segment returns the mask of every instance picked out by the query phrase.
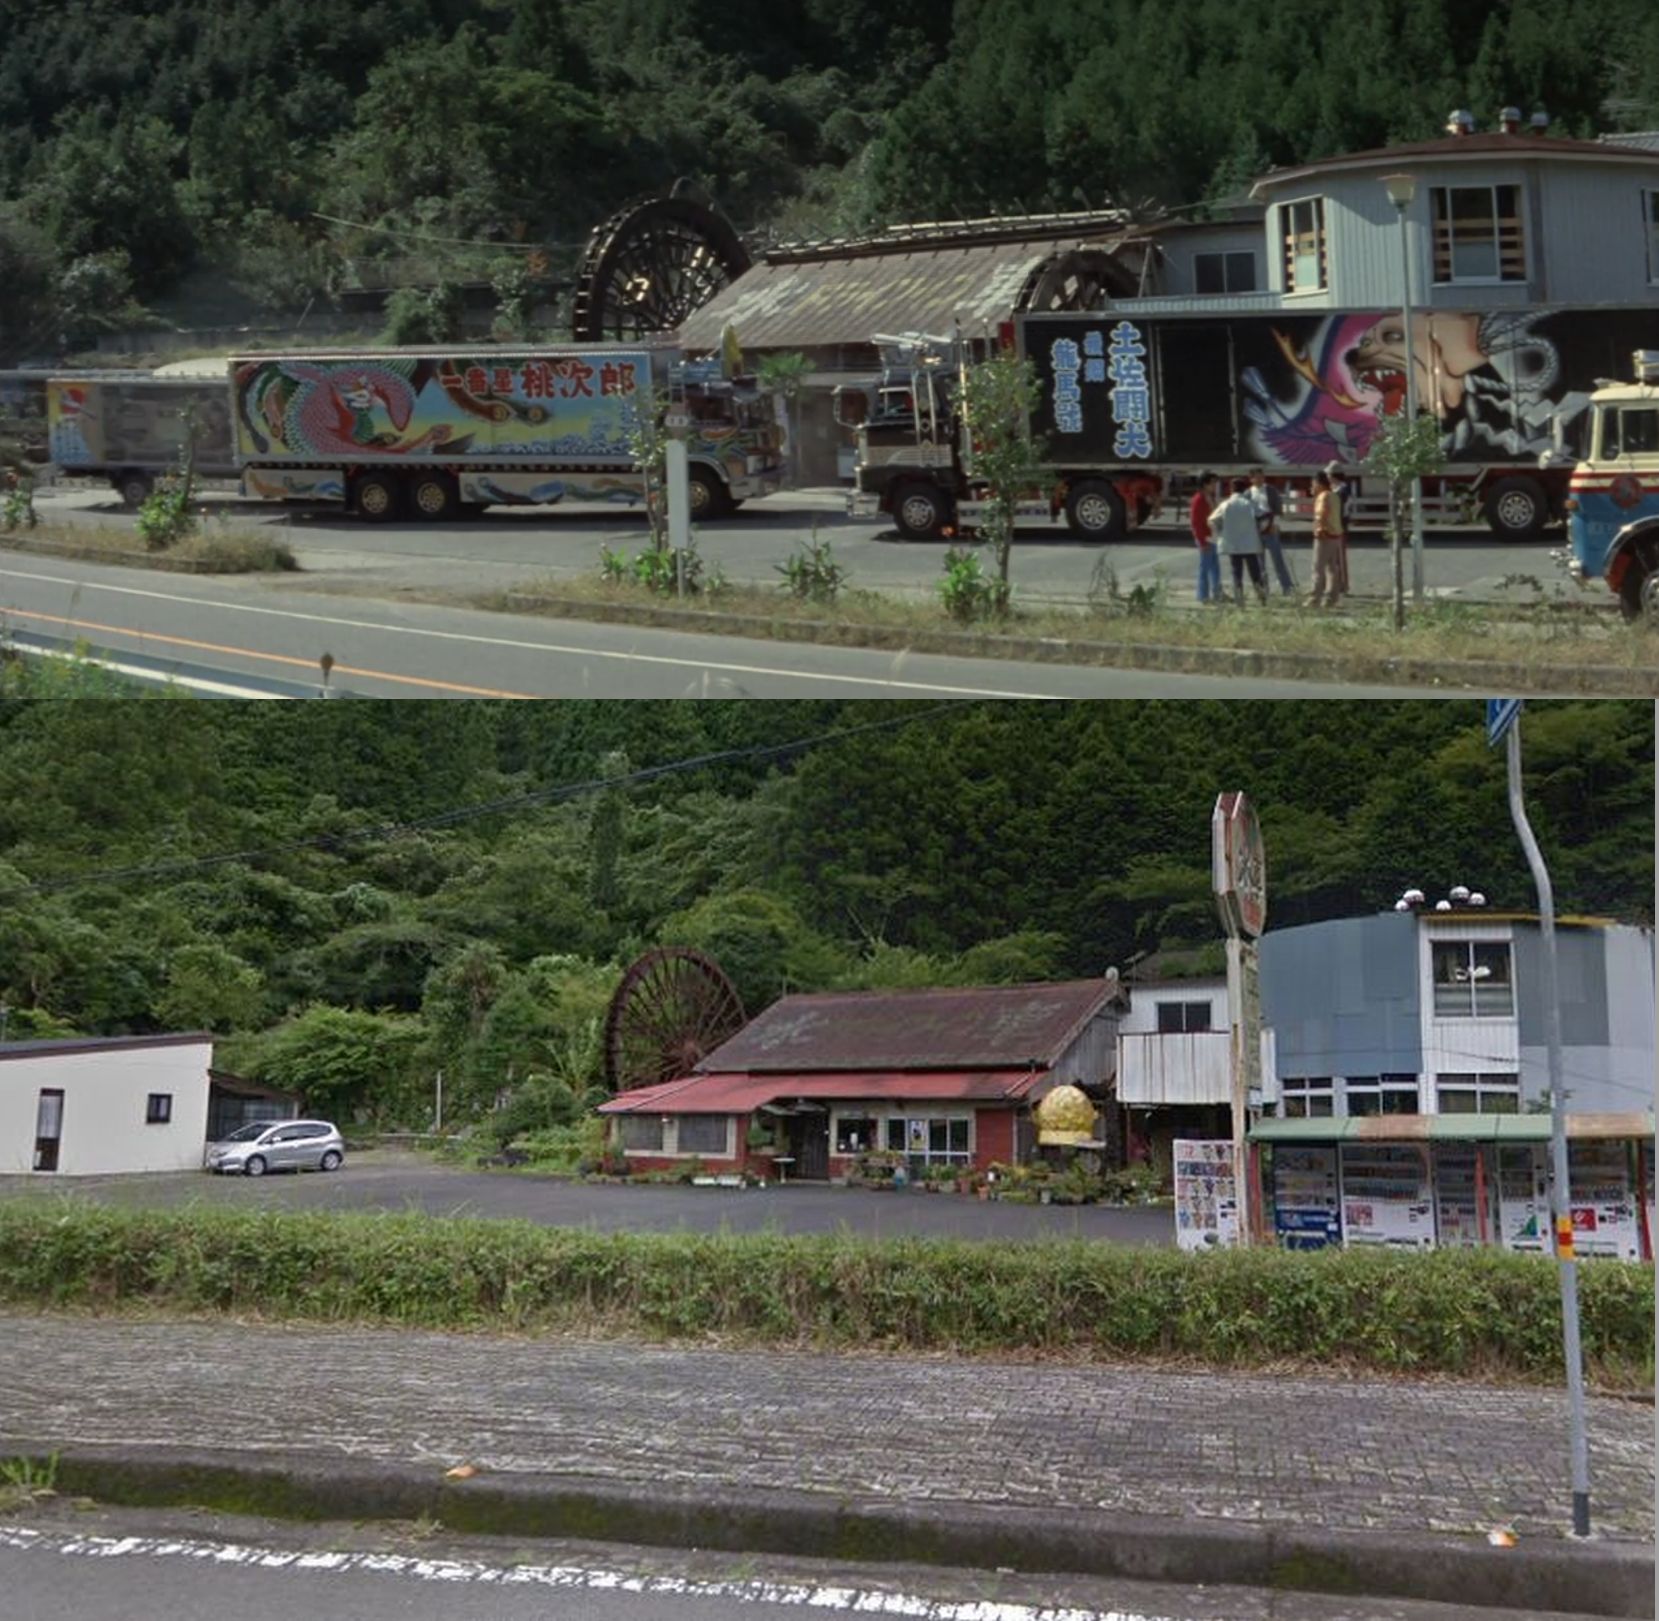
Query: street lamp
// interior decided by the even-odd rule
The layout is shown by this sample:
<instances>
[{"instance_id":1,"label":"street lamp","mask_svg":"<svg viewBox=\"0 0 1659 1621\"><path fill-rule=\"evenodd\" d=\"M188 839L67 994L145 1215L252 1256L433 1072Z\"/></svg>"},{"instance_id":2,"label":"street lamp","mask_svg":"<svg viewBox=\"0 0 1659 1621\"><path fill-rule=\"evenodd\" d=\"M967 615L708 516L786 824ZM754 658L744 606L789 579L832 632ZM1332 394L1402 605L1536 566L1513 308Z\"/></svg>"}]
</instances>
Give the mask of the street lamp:
<instances>
[{"instance_id":1,"label":"street lamp","mask_svg":"<svg viewBox=\"0 0 1659 1621\"><path fill-rule=\"evenodd\" d=\"M1402 309L1406 367L1406 410L1408 422L1415 423L1418 409L1411 303L1411 273L1406 214L1416 195L1416 179L1407 173L1383 176L1386 193L1397 211L1402 268ZM1424 596L1423 535L1420 477L1414 475L1411 482L1411 537L1414 604L1421 606Z\"/></svg>"}]
</instances>

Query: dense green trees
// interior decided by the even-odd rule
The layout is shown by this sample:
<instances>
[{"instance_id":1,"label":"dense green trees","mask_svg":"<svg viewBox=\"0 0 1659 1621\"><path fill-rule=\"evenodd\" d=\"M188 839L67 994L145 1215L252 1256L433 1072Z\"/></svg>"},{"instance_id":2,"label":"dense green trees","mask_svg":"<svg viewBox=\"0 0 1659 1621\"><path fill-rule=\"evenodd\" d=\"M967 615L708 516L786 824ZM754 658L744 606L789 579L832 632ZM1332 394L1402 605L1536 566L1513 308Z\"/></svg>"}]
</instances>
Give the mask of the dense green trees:
<instances>
[{"instance_id":1,"label":"dense green trees","mask_svg":"<svg viewBox=\"0 0 1659 1621\"><path fill-rule=\"evenodd\" d=\"M415 1121L429 1120L441 1068L450 1118L477 1114L510 1089L534 1121L555 1124L580 1108L598 1073L600 1022L621 965L654 943L694 944L722 960L753 1012L785 990L998 982L1097 973L1114 964L1171 973L1215 967L1220 953L1209 876L1208 818L1218 790L1243 785L1259 803L1268 848L1271 922L1279 926L1385 907L1411 882L1438 894L1460 880L1523 909L1533 898L1505 808L1502 757L1484 745L1478 705L1466 702L866 706L831 704L122 705L0 704L0 994L11 1035L213 1028L222 1065L306 1092L315 1108ZM1653 892L1652 724L1644 704L1537 704L1525 721L1530 801L1564 909L1648 920ZM617 778L688 758L710 763L625 788Z\"/></svg>"},{"instance_id":2,"label":"dense green trees","mask_svg":"<svg viewBox=\"0 0 1659 1621\"><path fill-rule=\"evenodd\" d=\"M137 12L108 0L51 8L8 5L0 83L0 264L21 254L49 281L126 266L140 296L161 294L190 262L216 269L270 307L296 309L361 256L393 255L441 272L495 275L503 266L441 239L551 243L561 263L587 230L623 199L687 176L705 185L745 226L824 234L899 219L1098 203L1105 194L1177 205L1233 189L1267 165L1436 133L1449 108L1467 103L1488 126L1502 103L1547 107L1572 134L1659 120L1659 10L1641 0L1183 0L808 0L784 8L759 0L399 0L343 10L313 1L173 0ZM8 277L0 301L0 352L36 352L91 333L31 309L40 292Z\"/></svg>"}]
</instances>

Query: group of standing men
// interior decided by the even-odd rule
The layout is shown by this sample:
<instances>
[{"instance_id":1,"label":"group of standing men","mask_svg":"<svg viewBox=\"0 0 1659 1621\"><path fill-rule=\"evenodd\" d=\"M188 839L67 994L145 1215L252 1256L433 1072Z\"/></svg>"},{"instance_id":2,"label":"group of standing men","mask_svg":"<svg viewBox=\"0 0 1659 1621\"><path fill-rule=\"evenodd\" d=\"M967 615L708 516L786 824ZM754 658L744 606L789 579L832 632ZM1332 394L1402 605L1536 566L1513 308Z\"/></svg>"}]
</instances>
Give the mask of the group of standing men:
<instances>
[{"instance_id":1,"label":"group of standing men","mask_svg":"<svg viewBox=\"0 0 1659 1621\"><path fill-rule=\"evenodd\" d=\"M1293 595L1297 584L1283 552L1282 520L1285 494L1257 469L1249 480L1234 477L1224 497L1220 478L1205 472L1190 507L1190 526L1199 553L1198 596L1200 603L1225 601L1220 562L1222 555L1230 560L1233 599L1242 606L1245 571L1263 604L1270 593L1263 567L1263 554L1271 561L1283 594ZM1345 513L1346 486L1338 472L1326 470L1314 476L1313 582L1308 601L1311 606L1334 605L1348 592Z\"/></svg>"}]
</instances>

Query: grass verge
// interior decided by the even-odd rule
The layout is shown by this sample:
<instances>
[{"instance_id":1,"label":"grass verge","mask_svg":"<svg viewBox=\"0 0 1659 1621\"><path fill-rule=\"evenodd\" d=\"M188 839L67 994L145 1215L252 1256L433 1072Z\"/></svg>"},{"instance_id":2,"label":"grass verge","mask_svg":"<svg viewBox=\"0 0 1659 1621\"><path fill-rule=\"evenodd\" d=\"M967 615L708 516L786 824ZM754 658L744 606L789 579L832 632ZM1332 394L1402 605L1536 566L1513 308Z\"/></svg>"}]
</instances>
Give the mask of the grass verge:
<instances>
[{"instance_id":1,"label":"grass verge","mask_svg":"<svg viewBox=\"0 0 1659 1621\"><path fill-rule=\"evenodd\" d=\"M610 620L769 639L1048 662L1478 689L1659 696L1659 632L1571 602L1501 605L1438 600L1412 614L1404 631L1393 630L1386 603L1359 603L1334 613L1314 611L1276 597L1266 608L1199 610L1152 601L1136 607L1119 597L1088 608L1026 602L1002 626L955 627L935 604L919 597L860 591L844 593L834 604L815 604L756 586L730 586L692 605L600 580L559 578L469 599L475 606L555 617Z\"/></svg>"},{"instance_id":2,"label":"grass verge","mask_svg":"<svg viewBox=\"0 0 1659 1621\"><path fill-rule=\"evenodd\" d=\"M161 551L150 551L135 531L114 525L41 524L34 528L0 532L0 549L120 564L172 572L215 574L297 571L300 566L288 543L261 534L213 526Z\"/></svg>"},{"instance_id":3,"label":"grass verge","mask_svg":"<svg viewBox=\"0 0 1659 1621\"><path fill-rule=\"evenodd\" d=\"M1376 1251L1179 1253L1065 1241L990 1246L959 1241L780 1235L617 1234L413 1215L206 1210L134 1211L61 1200L0 1203L0 1302L29 1308L148 1306L172 1310L520 1331L542 1329L914 1352L1041 1352L1103 1358L1179 1358L1207 1366L1343 1365L1379 1371L1558 1379L1562 1368L1557 1271L1546 1259L1476 1251L1403 1254ZM1581 1269L1582 1332L1588 1371L1604 1387L1653 1381L1654 1270L1634 1263L1599 1262Z\"/></svg>"}]
</instances>

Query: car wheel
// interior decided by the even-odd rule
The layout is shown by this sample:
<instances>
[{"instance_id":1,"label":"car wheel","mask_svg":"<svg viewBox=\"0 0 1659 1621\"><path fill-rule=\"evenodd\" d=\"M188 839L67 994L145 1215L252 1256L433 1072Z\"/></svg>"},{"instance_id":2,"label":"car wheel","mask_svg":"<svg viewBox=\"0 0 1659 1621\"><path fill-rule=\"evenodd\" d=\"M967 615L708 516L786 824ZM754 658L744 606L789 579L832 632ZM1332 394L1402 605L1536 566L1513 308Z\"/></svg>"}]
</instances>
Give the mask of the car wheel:
<instances>
[{"instance_id":1,"label":"car wheel","mask_svg":"<svg viewBox=\"0 0 1659 1621\"><path fill-rule=\"evenodd\" d=\"M1626 566L1619 585L1619 601L1624 618L1632 622L1644 621L1659 627L1659 547L1650 546L1637 552Z\"/></svg>"},{"instance_id":2,"label":"car wheel","mask_svg":"<svg viewBox=\"0 0 1659 1621\"><path fill-rule=\"evenodd\" d=\"M1542 489L1532 480L1524 477L1511 477L1499 480L1489 493L1485 505L1485 518L1492 533L1500 539L1527 540L1536 539L1548 519L1548 505Z\"/></svg>"},{"instance_id":3,"label":"car wheel","mask_svg":"<svg viewBox=\"0 0 1659 1621\"><path fill-rule=\"evenodd\" d=\"M1116 488L1104 480L1083 480L1074 484L1068 492L1065 509L1068 526L1078 538L1091 541L1104 542L1122 538L1126 531L1126 516L1124 502Z\"/></svg>"},{"instance_id":4,"label":"car wheel","mask_svg":"<svg viewBox=\"0 0 1659 1621\"><path fill-rule=\"evenodd\" d=\"M267 1162L262 1155L253 1155L245 1162L244 1173L250 1177L259 1177L265 1175L267 1168Z\"/></svg>"},{"instance_id":5,"label":"car wheel","mask_svg":"<svg viewBox=\"0 0 1659 1621\"><path fill-rule=\"evenodd\" d=\"M901 488L894 499L893 514L896 528L905 537L911 539L937 538L947 521L948 507L944 494L936 485L929 483L912 483Z\"/></svg>"},{"instance_id":6,"label":"car wheel","mask_svg":"<svg viewBox=\"0 0 1659 1621\"><path fill-rule=\"evenodd\" d=\"M447 473L440 470L428 470L415 475L409 489L410 506L417 517L427 521L445 521L454 517L459 507L459 494L454 479Z\"/></svg>"},{"instance_id":7,"label":"car wheel","mask_svg":"<svg viewBox=\"0 0 1659 1621\"><path fill-rule=\"evenodd\" d=\"M339 1169L342 1163L342 1156L338 1151L330 1150L323 1155L319 1163L319 1169L324 1172L331 1172Z\"/></svg>"},{"instance_id":8,"label":"car wheel","mask_svg":"<svg viewBox=\"0 0 1659 1621\"><path fill-rule=\"evenodd\" d=\"M125 506L136 509L146 501L153 491L154 483L152 476L148 472L134 470L122 474L113 481L113 486Z\"/></svg>"},{"instance_id":9,"label":"car wheel","mask_svg":"<svg viewBox=\"0 0 1659 1621\"><path fill-rule=\"evenodd\" d=\"M387 522L397 515L400 506L401 488L398 480L390 474L374 472L361 475L353 484L353 502L356 512L361 518L373 522Z\"/></svg>"}]
</instances>

